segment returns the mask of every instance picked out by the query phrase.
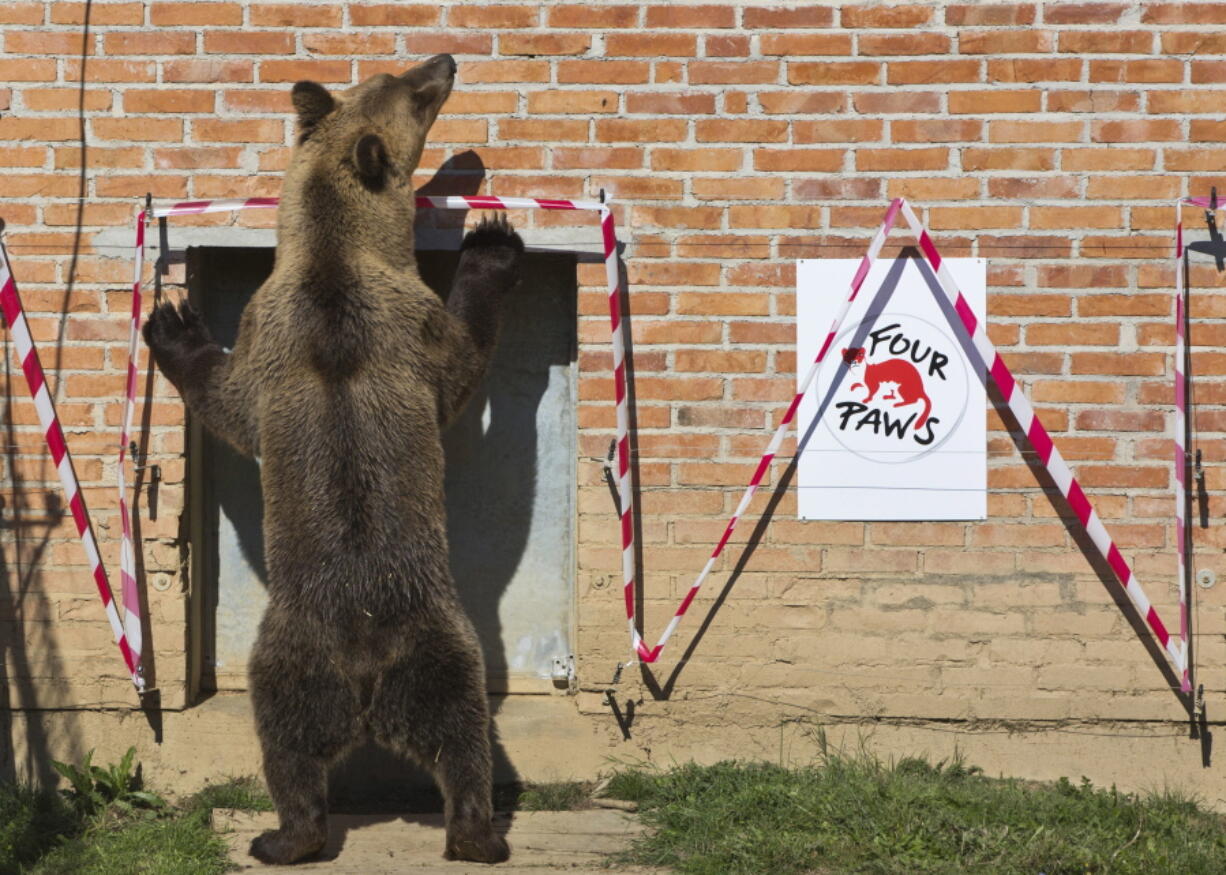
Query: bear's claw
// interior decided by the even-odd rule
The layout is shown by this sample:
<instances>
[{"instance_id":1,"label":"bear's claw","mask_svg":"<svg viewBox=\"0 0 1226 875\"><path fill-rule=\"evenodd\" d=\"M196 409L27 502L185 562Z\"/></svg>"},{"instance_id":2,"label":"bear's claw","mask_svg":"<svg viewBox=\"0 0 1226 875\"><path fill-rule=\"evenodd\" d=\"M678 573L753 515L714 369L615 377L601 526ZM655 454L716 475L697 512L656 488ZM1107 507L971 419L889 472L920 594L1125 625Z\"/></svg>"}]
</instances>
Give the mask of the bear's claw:
<instances>
[{"instance_id":1,"label":"bear's claw","mask_svg":"<svg viewBox=\"0 0 1226 875\"><path fill-rule=\"evenodd\" d=\"M522 253L524 248L523 242L510 223L505 213L484 216L476 227L466 234L461 245L461 250L492 247L510 247L518 253Z\"/></svg>"}]
</instances>

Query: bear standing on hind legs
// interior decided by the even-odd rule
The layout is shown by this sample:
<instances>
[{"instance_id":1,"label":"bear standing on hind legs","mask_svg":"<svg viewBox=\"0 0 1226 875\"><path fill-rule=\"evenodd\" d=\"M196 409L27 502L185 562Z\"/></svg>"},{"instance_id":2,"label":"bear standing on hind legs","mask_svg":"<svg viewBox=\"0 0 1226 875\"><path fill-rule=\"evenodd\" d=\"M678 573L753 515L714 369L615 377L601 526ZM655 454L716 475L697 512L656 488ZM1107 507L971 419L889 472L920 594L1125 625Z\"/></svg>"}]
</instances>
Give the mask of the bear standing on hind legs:
<instances>
[{"instance_id":1,"label":"bear standing on hind legs","mask_svg":"<svg viewBox=\"0 0 1226 875\"><path fill-rule=\"evenodd\" d=\"M492 774L484 664L475 632L458 599L447 563L441 434L485 373L497 335L499 300L516 282L522 243L504 218L487 219L465 237L454 285L445 305L419 278L414 255L415 194L411 182L428 131L452 87L457 65L441 54L398 76L378 75L335 97L317 83L299 82L292 91L298 118L297 143L284 179L274 271L246 306L232 354L212 342L199 315L186 304L159 306L144 331L158 365L207 427L245 453L260 456L269 601L250 664L252 695L267 780L282 826L255 839L250 852L263 862L286 864L318 852L326 842L327 769L341 754L366 736L415 760L433 773L446 798L446 857L496 863L510 855L506 842L492 827Z\"/></svg>"}]
</instances>

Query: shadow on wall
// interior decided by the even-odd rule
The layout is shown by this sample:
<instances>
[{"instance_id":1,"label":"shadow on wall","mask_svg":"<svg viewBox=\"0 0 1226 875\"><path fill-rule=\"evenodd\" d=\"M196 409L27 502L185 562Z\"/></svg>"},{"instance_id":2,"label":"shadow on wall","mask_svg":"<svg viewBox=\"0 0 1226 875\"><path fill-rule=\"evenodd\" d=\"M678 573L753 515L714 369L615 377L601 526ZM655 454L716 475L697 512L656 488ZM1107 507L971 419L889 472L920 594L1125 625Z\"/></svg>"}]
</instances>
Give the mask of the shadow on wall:
<instances>
[{"instance_id":1,"label":"shadow on wall","mask_svg":"<svg viewBox=\"0 0 1226 875\"><path fill-rule=\"evenodd\" d=\"M41 705L37 685L60 680L66 673L55 636L60 615L56 604L44 597L40 566L46 556L53 530L60 526L68 513L57 487L30 489L24 485L24 473L34 457L38 459L34 480L39 483L57 479L44 445L26 432L20 445L15 431L14 404L30 405L25 377L13 375L11 364L15 355L6 329L5 344L4 451L9 489L0 498L0 681L0 781L17 779L51 787L58 779L51 765L52 758L78 762L83 754L81 739L72 731L56 738L54 752L42 721L37 719L14 725L14 708L35 712ZM56 398L63 361L64 345L83 233L83 213L88 181L88 144L86 134L85 91L91 24L92 0L86 0L82 13L81 43L77 106L79 155L77 204L72 245L59 315L53 358L43 362L51 397ZM99 649L110 648L105 657L119 659L107 632L99 625ZM92 582L86 569L78 572L92 595ZM23 750L19 755L13 732L21 731ZM20 262L12 267L20 289ZM92 671L93 660L80 668Z\"/></svg>"}]
</instances>

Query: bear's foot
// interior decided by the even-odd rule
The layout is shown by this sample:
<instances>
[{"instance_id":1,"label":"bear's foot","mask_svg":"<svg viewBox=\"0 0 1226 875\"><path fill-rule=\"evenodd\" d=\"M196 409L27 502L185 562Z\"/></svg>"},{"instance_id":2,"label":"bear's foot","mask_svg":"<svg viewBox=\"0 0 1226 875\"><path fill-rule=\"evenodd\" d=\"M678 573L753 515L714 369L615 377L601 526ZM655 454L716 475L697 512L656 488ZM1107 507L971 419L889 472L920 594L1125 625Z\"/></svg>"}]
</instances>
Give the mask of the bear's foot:
<instances>
[{"instance_id":1,"label":"bear's foot","mask_svg":"<svg viewBox=\"0 0 1226 875\"><path fill-rule=\"evenodd\" d=\"M319 852L326 843L326 829L319 831L312 830L307 832L282 828L265 832L252 841L249 851L250 855L263 863L283 865L294 863Z\"/></svg>"},{"instance_id":2,"label":"bear's foot","mask_svg":"<svg viewBox=\"0 0 1226 875\"><path fill-rule=\"evenodd\" d=\"M445 853L444 857L449 860L459 860L482 863L501 863L510 857L510 849L504 837L496 832L488 822L480 825L454 826L448 828Z\"/></svg>"}]
</instances>

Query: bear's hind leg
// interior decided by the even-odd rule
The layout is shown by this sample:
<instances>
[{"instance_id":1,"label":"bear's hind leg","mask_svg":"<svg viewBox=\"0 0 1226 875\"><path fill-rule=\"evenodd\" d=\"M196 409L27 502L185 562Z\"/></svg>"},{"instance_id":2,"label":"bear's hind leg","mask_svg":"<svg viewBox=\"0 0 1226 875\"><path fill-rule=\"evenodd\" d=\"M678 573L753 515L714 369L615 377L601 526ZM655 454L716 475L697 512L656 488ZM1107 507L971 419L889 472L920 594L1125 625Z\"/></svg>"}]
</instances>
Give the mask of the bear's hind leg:
<instances>
[{"instance_id":1,"label":"bear's hind leg","mask_svg":"<svg viewBox=\"0 0 1226 875\"><path fill-rule=\"evenodd\" d=\"M358 738L360 705L356 694L324 652L320 642L327 637L312 633L303 622L276 616L271 607L260 628L249 671L256 721L263 754L265 779L281 822L280 828L263 833L252 842L250 854L264 863L287 865L319 852L327 841L327 769Z\"/></svg>"},{"instance_id":2,"label":"bear's hind leg","mask_svg":"<svg viewBox=\"0 0 1226 875\"><path fill-rule=\"evenodd\" d=\"M371 709L370 727L375 741L395 751L407 755L432 772L445 798L446 859L498 864L511 855L505 839L492 825L492 761L489 736L490 724L482 655L466 617L463 628L446 629L432 638L425 638L413 652L400 659L382 675Z\"/></svg>"}]
</instances>

